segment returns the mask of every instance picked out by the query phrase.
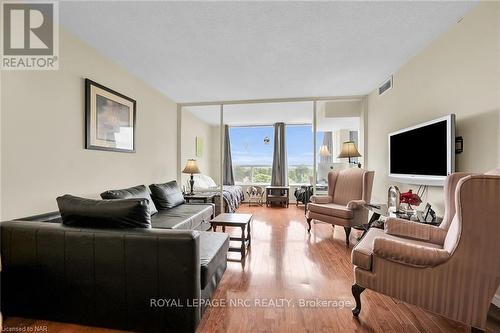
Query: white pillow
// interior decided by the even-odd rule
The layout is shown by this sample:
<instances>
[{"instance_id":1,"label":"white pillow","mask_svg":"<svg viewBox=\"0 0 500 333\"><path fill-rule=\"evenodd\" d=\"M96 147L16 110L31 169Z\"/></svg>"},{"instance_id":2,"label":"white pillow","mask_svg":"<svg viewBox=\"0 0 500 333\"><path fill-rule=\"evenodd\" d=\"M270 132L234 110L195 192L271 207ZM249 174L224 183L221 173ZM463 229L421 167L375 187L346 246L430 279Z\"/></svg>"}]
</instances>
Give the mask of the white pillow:
<instances>
[{"instance_id":1,"label":"white pillow","mask_svg":"<svg viewBox=\"0 0 500 333\"><path fill-rule=\"evenodd\" d=\"M208 188L208 186L204 178L200 176L203 176L201 175L194 175L194 189L204 189ZM189 180L187 182L189 185Z\"/></svg>"},{"instance_id":2,"label":"white pillow","mask_svg":"<svg viewBox=\"0 0 500 333\"><path fill-rule=\"evenodd\" d=\"M194 185L194 189L197 190L205 190L210 189L217 188L217 185L212 178L206 175L200 174L195 174L194 177L194 181L195 181ZM187 182L188 186L186 187L189 188L189 179Z\"/></svg>"},{"instance_id":3,"label":"white pillow","mask_svg":"<svg viewBox=\"0 0 500 333\"><path fill-rule=\"evenodd\" d=\"M208 187L217 187L217 184L215 182L211 177L207 175L203 175L205 182L206 183Z\"/></svg>"}]
</instances>

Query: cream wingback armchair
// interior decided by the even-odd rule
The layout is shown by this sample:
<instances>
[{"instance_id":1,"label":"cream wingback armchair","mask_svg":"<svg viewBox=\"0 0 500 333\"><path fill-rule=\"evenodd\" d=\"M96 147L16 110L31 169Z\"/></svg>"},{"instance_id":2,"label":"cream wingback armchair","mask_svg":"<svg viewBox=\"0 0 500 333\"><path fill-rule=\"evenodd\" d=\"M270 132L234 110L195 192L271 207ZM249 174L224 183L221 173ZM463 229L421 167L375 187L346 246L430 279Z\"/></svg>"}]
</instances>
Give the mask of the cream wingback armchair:
<instances>
[{"instance_id":1,"label":"cream wingback armchair","mask_svg":"<svg viewBox=\"0 0 500 333\"><path fill-rule=\"evenodd\" d=\"M358 316L361 309L360 294L366 288L379 292L471 326L474 331L483 331L485 327L488 310L493 297L500 284L500 261L497 256L500 251L500 176L497 171L492 174L476 175L457 173L448 176L444 189L445 195L445 215L443 221L438 227L392 218L387 221L385 231L380 229L371 229L352 251L355 281L351 289L357 305L353 310L354 316Z\"/></svg>"},{"instance_id":2,"label":"cream wingback armchair","mask_svg":"<svg viewBox=\"0 0 500 333\"><path fill-rule=\"evenodd\" d=\"M311 229L311 222L313 219L344 227L346 234L346 244L349 245L349 236L351 227L366 224L368 219L368 212L362 205L370 202L374 175L374 172L358 168L351 168L338 171L331 171L328 175L328 196L312 196L307 206L306 216L308 225L308 233Z\"/></svg>"}]
</instances>

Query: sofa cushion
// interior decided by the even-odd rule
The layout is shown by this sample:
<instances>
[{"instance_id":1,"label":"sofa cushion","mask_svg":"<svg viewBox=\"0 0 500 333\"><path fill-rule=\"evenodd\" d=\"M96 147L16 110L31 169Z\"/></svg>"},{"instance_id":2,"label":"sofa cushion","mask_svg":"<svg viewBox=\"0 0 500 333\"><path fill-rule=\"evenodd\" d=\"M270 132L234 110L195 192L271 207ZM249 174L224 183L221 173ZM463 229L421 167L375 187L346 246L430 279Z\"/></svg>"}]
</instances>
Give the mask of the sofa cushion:
<instances>
[{"instance_id":1,"label":"sofa cushion","mask_svg":"<svg viewBox=\"0 0 500 333\"><path fill-rule=\"evenodd\" d=\"M151 195L154 202L156 206L159 210L166 209L170 209L185 203L183 195L176 181L172 181L162 184L154 184L150 185Z\"/></svg>"},{"instance_id":2,"label":"sofa cushion","mask_svg":"<svg viewBox=\"0 0 500 333\"><path fill-rule=\"evenodd\" d=\"M148 205L150 210L151 215L155 214L158 212L153 202L148 190L146 186L142 185L140 185L133 187L124 189L114 190L108 190L100 194L102 199L120 199L139 198L143 198L148 199L149 203Z\"/></svg>"},{"instance_id":3,"label":"sofa cushion","mask_svg":"<svg viewBox=\"0 0 500 333\"><path fill-rule=\"evenodd\" d=\"M69 226L73 226L95 228L151 228L151 218L148 206L148 200L143 198L122 199L114 200L96 200L77 197L70 195L66 195L57 198L57 202L62 219L62 223Z\"/></svg>"},{"instance_id":4,"label":"sofa cushion","mask_svg":"<svg viewBox=\"0 0 500 333\"><path fill-rule=\"evenodd\" d=\"M227 259L227 254L229 246L229 235L225 233L209 232L202 232L200 235L200 250L201 272L201 288L204 289L218 268L223 265L226 265Z\"/></svg>"},{"instance_id":5,"label":"sofa cushion","mask_svg":"<svg viewBox=\"0 0 500 333\"><path fill-rule=\"evenodd\" d=\"M309 211L324 215L333 216L345 219L349 219L353 218L353 212L345 206L332 203L323 204L313 203L309 203L307 207Z\"/></svg>"},{"instance_id":6,"label":"sofa cushion","mask_svg":"<svg viewBox=\"0 0 500 333\"><path fill-rule=\"evenodd\" d=\"M352 264L366 270L372 270L372 259L373 255L374 243L375 238L383 238L406 242L411 244L425 246L425 247L442 248L439 246L434 244L411 239L408 239L390 235L385 233L384 230L376 228L371 228L362 239L354 248L351 255Z\"/></svg>"},{"instance_id":7,"label":"sofa cushion","mask_svg":"<svg viewBox=\"0 0 500 333\"><path fill-rule=\"evenodd\" d=\"M155 215L151 217L152 228L172 229L193 230L207 230L207 223L211 218L214 212L214 206L211 204L183 204L167 210L161 210Z\"/></svg>"}]
</instances>

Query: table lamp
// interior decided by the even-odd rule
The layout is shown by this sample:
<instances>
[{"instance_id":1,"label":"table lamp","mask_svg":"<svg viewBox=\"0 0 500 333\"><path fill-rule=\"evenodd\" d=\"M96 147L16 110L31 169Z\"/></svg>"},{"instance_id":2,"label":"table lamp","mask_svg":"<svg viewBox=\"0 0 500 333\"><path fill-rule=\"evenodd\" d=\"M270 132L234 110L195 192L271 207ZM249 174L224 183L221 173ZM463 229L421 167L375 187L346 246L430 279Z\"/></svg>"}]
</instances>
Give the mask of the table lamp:
<instances>
[{"instance_id":1,"label":"table lamp","mask_svg":"<svg viewBox=\"0 0 500 333\"><path fill-rule=\"evenodd\" d=\"M193 174L197 174L201 172L200 171L197 164L195 159L188 159L187 163L185 167L182 171L182 173L190 174L190 182L189 180L190 186L190 195L193 195L194 193L193 189L194 185L194 179Z\"/></svg>"},{"instance_id":2,"label":"table lamp","mask_svg":"<svg viewBox=\"0 0 500 333\"><path fill-rule=\"evenodd\" d=\"M348 158L349 162L349 165L351 162L351 158L354 157L361 157L361 155L357 149L356 144L352 141L345 141L347 142L343 142L341 151L339 155L338 154L338 158ZM359 168L361 167L361 163L357 163Z\"/></svg>"}]
</instances>

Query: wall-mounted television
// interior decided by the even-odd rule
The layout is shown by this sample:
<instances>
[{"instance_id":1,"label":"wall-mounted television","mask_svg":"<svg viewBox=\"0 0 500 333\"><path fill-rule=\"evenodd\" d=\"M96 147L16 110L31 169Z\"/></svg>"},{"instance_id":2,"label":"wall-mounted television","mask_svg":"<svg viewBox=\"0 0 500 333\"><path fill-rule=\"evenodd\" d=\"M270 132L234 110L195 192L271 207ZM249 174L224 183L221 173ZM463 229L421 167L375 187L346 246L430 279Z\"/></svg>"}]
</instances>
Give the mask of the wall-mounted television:
<instances>
[{"instance_id":1,"label":"wall-mounted television","mask_svg":"<svg viewBox=\"0 0 500 333\"><path fill-rule=\"evenodd\" d=\"M403 183L423 185L442 186L447 175L452 174L455 170L455 115L451 114L446 116L390 133L388 138L389 144L389 178L394 181Z\"/></svg>"}]
</instances>

